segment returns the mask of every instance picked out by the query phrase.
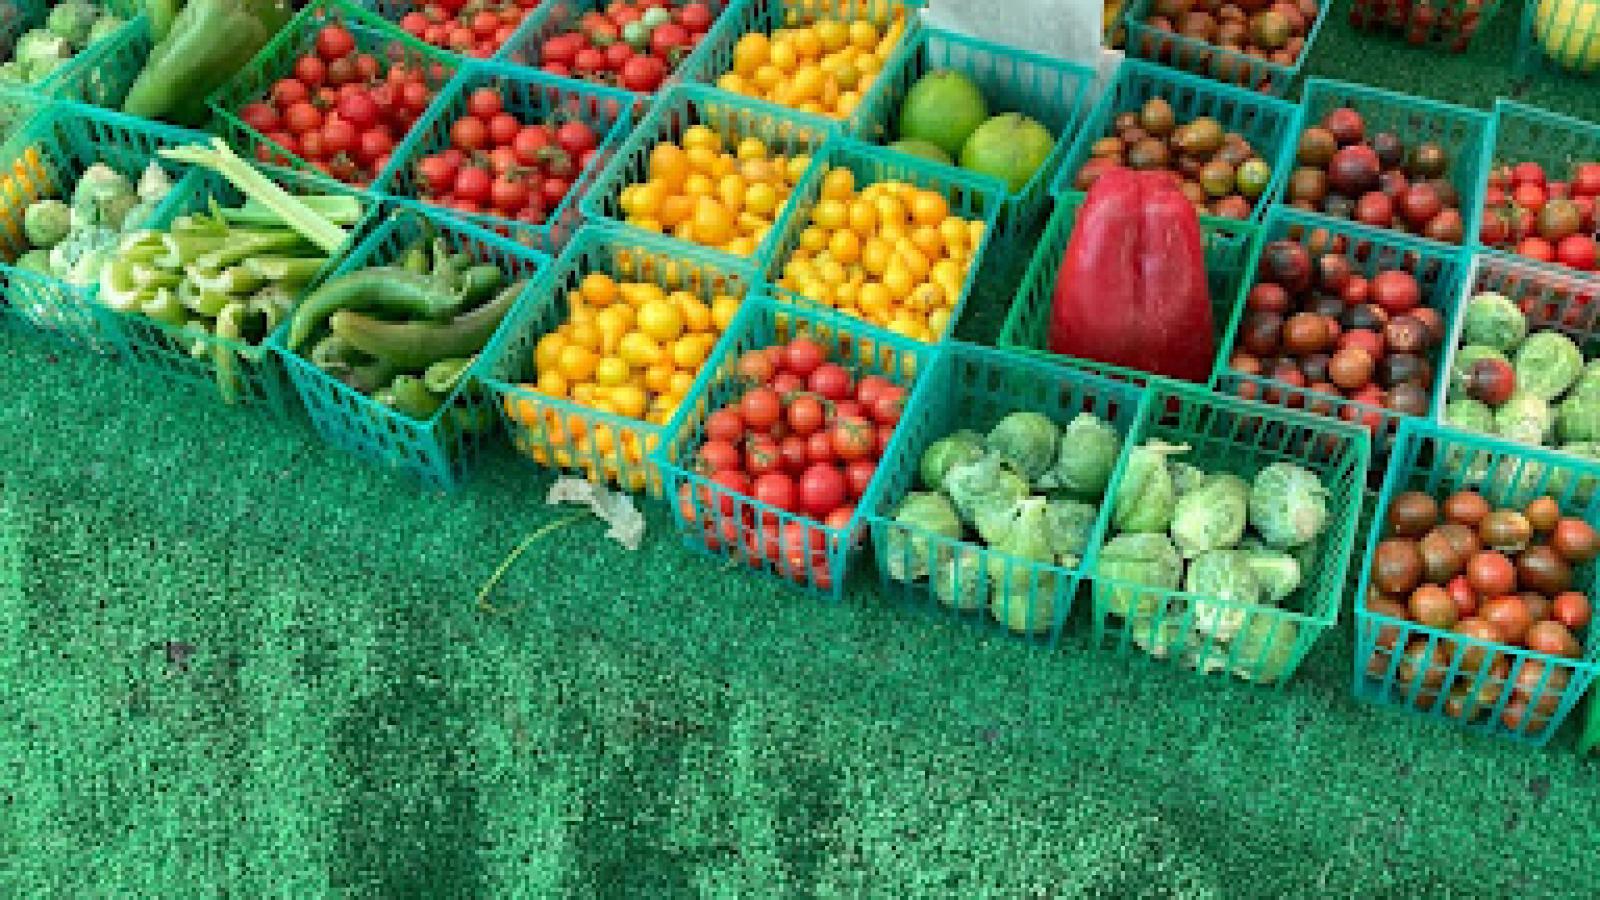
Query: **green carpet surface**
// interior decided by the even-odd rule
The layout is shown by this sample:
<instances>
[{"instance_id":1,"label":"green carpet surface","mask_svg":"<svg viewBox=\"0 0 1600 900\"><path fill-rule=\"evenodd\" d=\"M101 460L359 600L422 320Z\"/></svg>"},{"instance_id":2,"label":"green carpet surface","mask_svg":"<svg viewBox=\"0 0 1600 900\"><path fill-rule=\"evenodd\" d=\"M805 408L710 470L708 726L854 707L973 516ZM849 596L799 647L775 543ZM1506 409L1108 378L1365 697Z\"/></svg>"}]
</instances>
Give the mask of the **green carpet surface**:
<instances>
[{"instance_id":1,"label":"green carpet surface","mask_svg":"<svg viewBox=\"0 0 1600 900\"><path fill-rule=\"evenodd\" d=\"M837 607L684 550L663 514L652 510L646 546L631 554L604 541L600 523L583 518L540 539L481 607L475 592L523 536L570 513L542 504L549 477L499 452L461 493L444 497L324 447L302 425L265 420L7 328L0 338L0 676L0 897L1401 897L1596 896L1600 873L1588 863L1600 808L1600 762L1577 759L1565 735L1544 752L1468 735L1358 703L1350 695L1349 609L1290 685L1278 692L1089 650L1076 635L1054 652L882 603L864 570ZM1500 92L1600 118L1600 86L1581 103L1544 85L1521 90L1504 71L1520 9L1509 3L1473 55L1456 59L1356 38L1336 9L1310 70L1483 105ZM962 335L992 339L1005 293L998 289L979 299Z\"/></svg>"}]
</instances>

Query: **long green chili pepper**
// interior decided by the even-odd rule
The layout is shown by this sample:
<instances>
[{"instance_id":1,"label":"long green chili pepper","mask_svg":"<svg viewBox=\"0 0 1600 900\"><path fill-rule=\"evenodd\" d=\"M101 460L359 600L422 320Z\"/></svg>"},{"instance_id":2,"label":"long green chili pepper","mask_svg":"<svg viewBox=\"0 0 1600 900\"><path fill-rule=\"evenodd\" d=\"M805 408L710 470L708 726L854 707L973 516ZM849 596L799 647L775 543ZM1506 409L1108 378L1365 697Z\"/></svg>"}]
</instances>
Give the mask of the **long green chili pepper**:
<instances>
[{"instance_id":1,"label":"long green chili pepper","mask_svg":"<svg viewBox=\"0 0 1600 900\"><path fill-rule=\"evenodd\" d=\"M475 357L468 357L443 360L427 367L422 377L423 382L429 390L436 394L446 395L451 392L475 360Z\"/></svg>"},{"instance_id":2,"label":"long green chili pepper","mask_svg":"<svg viewBox=\"0 0 1600 900\"><path fill-rule=\"evenodd\" d=\"M238 359L231 345L242 340L244 320L247 311L244 302L235 302L226 306L216 318L216 337L220 339L214 344L213 357L218 385L225 404L231 405L237 402L239 390L238 373Z\"/></svg>"},{"instance_id":3,"label":"long green chili pepper","mask_svg":"<svg viewBox=\"0 0 1600 900\"><path fill-rule=\"evenodd\" d=\"M400 372L394 365L381 360L376 360L364 364L345 367L334 375L345 385L358 392L370 396L381 390L385 389Z\"/></svg>"},{"instance_id":4,"label":"long green chili pepper","mask_svg":"<svg viewBox=\"0 0 1600 900\"><path fill-rule=\"evenodd\" d=\"M308 356L309 360L320 369L329 370L350 368L371 359L337 336L331 334L324 337L313 346Z\"/></svg>"},{"instance_id":5,"label":"long green chili pepper","mask_svg":"<svg viewBox=\"0 0 1600 900\"><path fill-rule=\"evenodd\" d=\"M328 318L331 331L369 355L388 360L405 369L419 370L446 359L471 356L481 351L523 291L528 282L520 281L502 290L496 298L474 310L464 313L444 322L415 321L389 322L348 310L341 311Z\"/></svg>"},{"instance_id":6,"label":"long green chili pepper","mask_svg":"<svg viewBox=\"0 0 1600 900\"><path fill-rule=\"evenodd\" d=\"M292 321L287 343L290 350L296 350L335 313L342 311L364 311L417 319L439 319L451 316L460 306L460 297L439 290L430 278L395 267L380 267L361 270L329 280L304 300Z\"/></svg>"},{"instance_id":7,"label":"long green chili pepper","mask_svg":"<svg viewBox=\"0 0 1600 900\"><path fill-rule=\"evenodd\" d=\"M461 297L462 309L472 309L491 297L504 284L504 274L498 266L490 264L479 264L468 267L459 279L457 292Z\"/></svg>"},{"instance_id":8,"label":"long green chili pepper","mask_svg":"<svg viewBox=\"0 0 1600 900\"><path fill-rule=\"evenodd\" d=\"M393 407L396 411L413 418L424 420L431 418L442 405L443 399L428 390L421 379L410 375L397 375L390 384L390 392L393 398Z\"/></svg>"}]
</instances>

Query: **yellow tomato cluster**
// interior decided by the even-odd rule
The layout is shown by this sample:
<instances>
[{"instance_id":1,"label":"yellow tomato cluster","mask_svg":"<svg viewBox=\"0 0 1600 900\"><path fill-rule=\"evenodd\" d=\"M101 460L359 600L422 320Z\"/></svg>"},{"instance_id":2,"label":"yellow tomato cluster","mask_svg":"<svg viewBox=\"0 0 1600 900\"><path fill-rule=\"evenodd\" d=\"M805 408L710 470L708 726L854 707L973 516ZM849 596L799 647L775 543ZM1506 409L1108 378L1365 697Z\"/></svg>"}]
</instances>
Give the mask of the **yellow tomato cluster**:
<instances>
[{"instance_id":1,"label":"yellow tomato cluster","mask_svg":"<svg viewBox=\"0 0 1600 900\"><path fill-rule=\"evenodd\" d=\"M849 117L892 53L904 32L904 19L896 16L885 29L867 20L824 19L805 26L779 29L770 35L760 32L747 33L735 44L732 69L719 77L718 86L727 91L760 98L787 107L834 118Z\"/></svg>"},{"instance_id":2,"label":"yellow tomato cluster","mask_svg":"<svg viewBox=\"0 0 1600 900\"><path fill-rule=\"evenodd\" d=\"M618 198L626 221L632 225L745 257L753 254L774 223L780 209L809 164L810 156L772 157L765 143L751 136L738 140L730 153L720 134L701 124L686 129L680 143L662 142L653 147L648 162L648 181L628 185Z\"/></svg>"},{"instance_id":3,"label":"yellow tomato cluster","mask_svg":"<svg viewBox=\"0 0 1600 900\"><path fill-rule=\"evenodd\" d=\"M784 266L780 285L810 299L867 320L914 340L936 342L947 329L984 234L985 223L953 215L943 194L900 182L877 182L857 191L852 171L838 167L825 174L819 200L811 211L810 225L800 234L798 245Z\"/></svg>"},{"instance_id":4,"label":"yellow tomato cluster","mask_svg":"<svg viewBox=\"0 0 1600 900\"><path fill-rule=\"evenodd\" d=\"M577 290L568 293L568 320L539 340L534 351L536 380L522 388L623 417L663 426L682 403L702 365L738 310L739 300L729 295L716 295L709 305L688 291L667 291L653 282L622 282L596 271L585 276ZM620 440L607 425L595 426L592 436L580 417L569 417L565 422L551 409L542 418L532 402L514 397L506 402L511 419L535 430L540 439L517 443L540 463L594 468L593 456L607 458L605 473L614 479L619 471L611 459L618 455L636 467L649 449L635 432L624 428ZM544 450L545 443L556 447L554 456Z\"/></svg>"}]
</instances>

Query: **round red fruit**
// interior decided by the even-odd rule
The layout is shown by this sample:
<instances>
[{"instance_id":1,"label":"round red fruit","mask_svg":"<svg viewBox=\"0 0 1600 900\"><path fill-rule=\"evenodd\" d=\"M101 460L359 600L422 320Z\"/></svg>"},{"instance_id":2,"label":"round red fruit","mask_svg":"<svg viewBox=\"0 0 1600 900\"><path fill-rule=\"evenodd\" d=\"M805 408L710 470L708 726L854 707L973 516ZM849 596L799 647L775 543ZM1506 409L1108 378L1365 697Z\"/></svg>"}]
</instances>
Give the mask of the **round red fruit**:
<instances>
[{"instance_id":1,"label":"round red fruit","mask_svg":"<svg viewBox=\"0 0 1600 900\"><path fill-rule=\"evenodd\" d=\"M780 471L770 471L763 474L755 480L753 487L753 495L756 500L771 507L787 512L795 512L796 498L796 487L790 476Z\"/></svg>"},{"instance_id":2,"label":"round red fruit","mask_svg":"<svg viewBox=\"0 0 1600 900\"><path fill-rule=\"evenodd\" d=\"M834 452L839 459L849 461L864 459L872 455L877 445L875 429L869 421L859 416L840 416L835 420L832 431Z\"/></svg>"},{"instance_id":3,"label":"round red fruit","mask_svg":"<svg viewBox=\"0 0 1600 900\"><path fill-rule=\"evenodd\" d=\"M786 415L786 419L794 434L803 437L808 437L821 429L824 425L826 413L821 400L812 395L801 395L790 402Z\"/></svg>"},{"instance_id":4,"label":"round red fruit","mask_svg":"<svg viewBox=\"0 0 1600 900\"><path fill-rule=\"evenodd\" d=\"M785 349L784 362L786 369L802 379L808 378L825 361L826 353L822 345L812 339L801 337L790 342Z\"/></svg>"},{"instance_id":5,"label":"round red fruit","mask_svg":"<svg viewBox=\"0 0 1600 900\"><path fill-rule=\"evenodd\" d=\"M1583 271L1594 271L1597 266L1597 245L1594 238L1585 234L1575 234L1562 239L1555 249L1555 261L1566 266Z\"/></svg>"},{"instance_id":6,"label":"round red fruit","mask_svg":"<svg viewBox=\"0 0 1600 900\"><path fill-rule=\"evenodd\" d=\"M782 412L782 406L779 394L770 388L755 388L746 393L740 402L740 412L744 421L752 430L765 431L780 420Z\"/></svg>"},{"instance_id":7,"label":"round red fruit","mask_svg":"<svg viewBox=\"0 0 1600 900\"><path fill-rule=\"evenodd\" d=\"M1408 312L1420 305L1420 288L1414 277L1409 273L1398 270L1386 270L1375 275L1371 282L1371 290L1373 301L1380 307L1392 315L1396 315Z\"/></svg>"},{"instance_id":8,"label":"round red fruit","mask_svg":"<svg viewBox=\"0 0 1600 900\"><path fill-rule=\"evenodd\" d=\"M799 498L800 510L808 515L820 518L828 515L846 502L848 485L845 476L832 464L820 463L809 466L802 475L799 486Z\"/></svg>"},{"instance_id":9,"label":"round red fruit","mask_svg":"<svg viewBox=\"0 0 1600 900\"><path fill-rule=\"evenodd\" d=\"M355 40L351 33L341 25L327 25L319 31L316 40L317 53L324 61L331 62L345 57L355 50Z\"/></svg>"},{"instance_id":10,"label":"round red fruit","mask_svg":"<svg viewBox=\"0 0 1600 900\"><path fill-rule=\"evenodd\" d=\"M819 366L813 370L807 380L808 389L830 401L839 402L849 398L852 390L851 377L845 369L835 364L828 363Z\"/></svg>"}]
</instances>

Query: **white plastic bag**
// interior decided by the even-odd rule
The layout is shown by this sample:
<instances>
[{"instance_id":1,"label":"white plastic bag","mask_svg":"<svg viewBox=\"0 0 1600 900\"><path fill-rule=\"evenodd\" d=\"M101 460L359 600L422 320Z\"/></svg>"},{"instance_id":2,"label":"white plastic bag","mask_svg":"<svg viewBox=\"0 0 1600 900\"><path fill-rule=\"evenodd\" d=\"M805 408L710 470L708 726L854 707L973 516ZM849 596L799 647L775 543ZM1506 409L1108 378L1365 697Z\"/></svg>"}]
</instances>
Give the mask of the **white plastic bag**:
<instances>
[{"instance_id":1,"label":"white plastic bag","mask_svg":"<svg viewBox=\"0 0 1600 900\"><path fill-rule=\"evenodd\" d=\"M926 24L1006 45L1076 62L1096 70L1100 74L1089 98L1090 103L1109 82L1122 56L1119 52L1102 49L1104 0L928 0L923 16Z\"/></svg>"}]
</instances>

